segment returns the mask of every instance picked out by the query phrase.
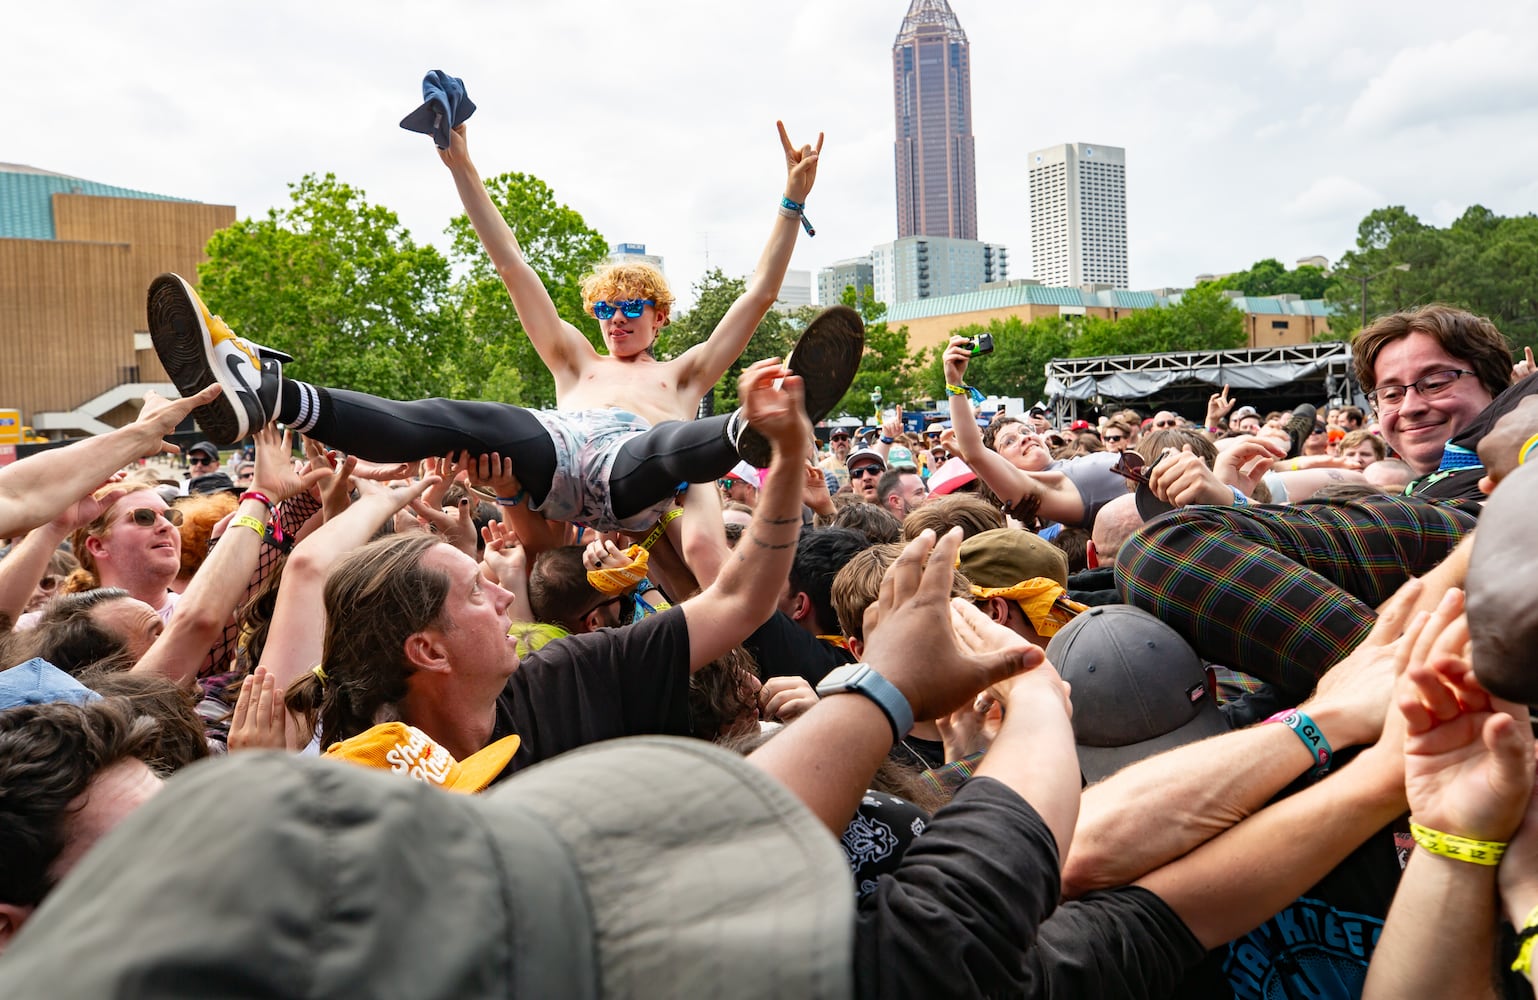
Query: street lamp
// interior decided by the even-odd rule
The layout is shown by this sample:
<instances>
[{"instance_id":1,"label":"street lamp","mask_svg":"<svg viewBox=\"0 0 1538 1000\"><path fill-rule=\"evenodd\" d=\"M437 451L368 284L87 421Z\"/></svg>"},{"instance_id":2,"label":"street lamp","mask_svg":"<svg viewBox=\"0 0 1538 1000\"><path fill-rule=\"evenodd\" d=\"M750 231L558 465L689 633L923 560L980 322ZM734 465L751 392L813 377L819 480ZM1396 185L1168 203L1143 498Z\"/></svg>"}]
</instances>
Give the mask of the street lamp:
<instances>
[{"instance_id":1,"label":"street lamp","mask_svg":"<svg viewBox=\"0 0 1538 1000\"><path fill-rule=\"evenodd\" d=\"M1375 274L1357 278L1361 285L1361 328L1365 329L1367 322L1367 287L1369 282L1392 271L1398 271L1405 272L1411 270L1411 265L1406 263L1391 266Z\"/></svg>"}]
</instances>

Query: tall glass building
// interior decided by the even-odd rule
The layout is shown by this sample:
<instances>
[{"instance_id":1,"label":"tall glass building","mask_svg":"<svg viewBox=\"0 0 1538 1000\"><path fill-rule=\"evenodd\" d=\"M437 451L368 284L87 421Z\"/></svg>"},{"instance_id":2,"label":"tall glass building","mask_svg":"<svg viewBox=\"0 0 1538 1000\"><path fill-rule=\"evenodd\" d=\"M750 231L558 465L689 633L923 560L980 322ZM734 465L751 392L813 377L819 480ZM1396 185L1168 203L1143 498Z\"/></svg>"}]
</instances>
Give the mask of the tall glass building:
<instances>
[{"instance_id":1,"label":"tall glass building","mask_svg":"<svg viewBox=\"0 0 1538 1000\"><path fill-rule=\"evenodd\" d=\"M976 181L975 158L971 119L969 48L967 38L947 0L912 0L893 47L896 178L898 237L931 236L975 240L977 236Z\"/></svg>"}]
</instances>

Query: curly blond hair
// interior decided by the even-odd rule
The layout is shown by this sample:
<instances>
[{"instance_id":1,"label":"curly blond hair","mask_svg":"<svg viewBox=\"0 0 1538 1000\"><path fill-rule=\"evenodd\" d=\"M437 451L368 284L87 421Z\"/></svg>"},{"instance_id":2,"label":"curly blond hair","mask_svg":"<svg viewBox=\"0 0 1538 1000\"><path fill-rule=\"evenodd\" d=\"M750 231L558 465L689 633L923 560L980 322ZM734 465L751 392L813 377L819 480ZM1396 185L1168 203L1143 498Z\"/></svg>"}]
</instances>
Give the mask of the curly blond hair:
<instances>
[{"instance_id":1,"label":"curly blond hair","mask_svg":"<svg viewBox=\"0 0 1538 1000\"><path fill-rule=\"evenodd\" d=\"M583 279L580 288L582 294L584 311L591 313L594 302L612 299L642 298L654 300L656 313L662 317L664 327L670 322L669 315L675 300L665 278L657 268L645 263L620 263L599 268Z\"/></svg>"}]
</instances>

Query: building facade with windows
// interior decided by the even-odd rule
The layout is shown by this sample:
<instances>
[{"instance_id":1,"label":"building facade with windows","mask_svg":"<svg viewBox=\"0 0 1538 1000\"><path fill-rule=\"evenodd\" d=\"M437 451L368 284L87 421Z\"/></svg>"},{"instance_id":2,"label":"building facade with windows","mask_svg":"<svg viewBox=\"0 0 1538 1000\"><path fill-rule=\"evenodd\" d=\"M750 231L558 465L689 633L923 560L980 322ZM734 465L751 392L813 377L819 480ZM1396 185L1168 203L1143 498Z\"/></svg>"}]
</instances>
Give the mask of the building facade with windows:
<instances>
[{"instance_id":1,"label":"building facade with windows","mask_svg":"<svg viewBox=\"0 0 1538 1000\"><path fill-rule=\"evenodd\" d=\"M874 291L872 258L868 255L836 262L819 270L817 276L817 303L823 307L840 303L845 287L854 287L857 299L868 289Z\"/></svg>"},{"instance_id":2,"label":"building facade with windows","mask_svg":"<svg viewBox=\"0 0 1538 1000\"><path fill-rule=\"evenodd\" d=\"M912 0L893 46L897 230L898 238L920 235L975 240L977 236L976 175L970 94L970 60L968 40L947 0Z\"/></svg>"},{"instance_id":3,"label":"building facade with windows","mask_svg":"<svg viewBox=\"0 0 1538 1000\"><path fill-rule=\"evenodd\" d=\"M872 278L876 299L890 306L898 303L974 292L987 283L1008 280L1008 251L1004 246L973 240L951 239L940 237L907 237L874 247L871 254Z\"/></svg>"},{"instance_id":4,"label":"building facade with windows","mask_svg":"<svg viewBox=\"0 0 1538 1000\"><path fill-rule=\"evenodd\" d=\"M1126 222L1126 172L1125 149L1086 143L1068 143L1034 151L1028 155L1030 202L1032 277L1044 285L1070 287L1088 284L1104 284L1120 290L1129 285Z\"/></svg>"},{"instance_id":5,"label":"building facade with windows","mask_svg":"<svg viewBox=\"0 0 1538 1000\"><path fill-rule=\"evenodd\" d=\"M16 164L0 164L0 315L0 409L20 409L23 422L49 438L99 433L133 420L146 389L177 395L151 346L147 325L146 296L151 279L169 270L194 280L210 236L235 222L234 206L206 204L128 189Z\"/></svg>"}]
</instances>

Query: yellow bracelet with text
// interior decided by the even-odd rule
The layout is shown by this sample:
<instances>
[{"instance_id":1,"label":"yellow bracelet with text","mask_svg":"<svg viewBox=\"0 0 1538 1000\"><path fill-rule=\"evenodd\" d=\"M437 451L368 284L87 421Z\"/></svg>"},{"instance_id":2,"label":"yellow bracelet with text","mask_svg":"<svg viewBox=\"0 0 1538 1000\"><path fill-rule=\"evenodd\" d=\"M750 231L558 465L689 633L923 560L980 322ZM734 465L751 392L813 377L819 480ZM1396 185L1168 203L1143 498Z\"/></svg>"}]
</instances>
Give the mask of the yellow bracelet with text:
<instances>
[{"instance_id":1,"label":"yellow bracelet with text","mask_svg":"<svg viewBox=\"0 0 1538 1000\"><path fill-rule=\"evenodd\" d=\"M1492 867L1498 865L1507 848L1507 843L1473 840L1427 828L1411 821L1410 828L1413 838L1418 845L1430 853L1457 860Z\"/></svg>"}]
</instances>

